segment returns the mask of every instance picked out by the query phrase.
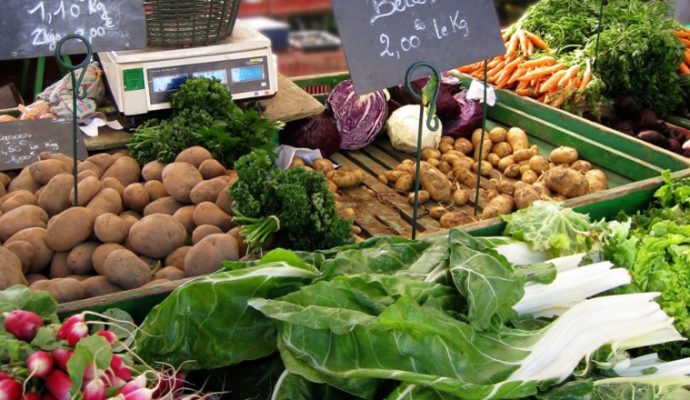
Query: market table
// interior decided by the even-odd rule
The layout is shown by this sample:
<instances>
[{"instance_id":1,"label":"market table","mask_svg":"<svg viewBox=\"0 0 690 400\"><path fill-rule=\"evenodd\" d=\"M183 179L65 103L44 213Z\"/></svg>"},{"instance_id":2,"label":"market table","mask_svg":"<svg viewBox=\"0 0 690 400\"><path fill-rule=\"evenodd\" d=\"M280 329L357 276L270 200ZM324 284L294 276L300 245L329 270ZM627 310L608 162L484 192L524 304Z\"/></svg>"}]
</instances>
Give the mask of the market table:
<instances>
[{"instance_id":1,"label":"market table","mask_svg":"<svg viewBox=\"0 0 690 400\"><path fill-rule=\"evenodd\" d=\"M323 111L323 105L308 93L283 75L279 75L278 85L279 89L277 93L274 97L260 100L262 104L266 106L265 116L272 121L277 121L288 122L304 118L318 114ZM125 147L129 141L131 136L129 132L123 130L119 131L106 127L100 129L99 135L95 137L85 137L84 140L89 151L98 151L115 149Z\"/></svg>"}]
</instances>

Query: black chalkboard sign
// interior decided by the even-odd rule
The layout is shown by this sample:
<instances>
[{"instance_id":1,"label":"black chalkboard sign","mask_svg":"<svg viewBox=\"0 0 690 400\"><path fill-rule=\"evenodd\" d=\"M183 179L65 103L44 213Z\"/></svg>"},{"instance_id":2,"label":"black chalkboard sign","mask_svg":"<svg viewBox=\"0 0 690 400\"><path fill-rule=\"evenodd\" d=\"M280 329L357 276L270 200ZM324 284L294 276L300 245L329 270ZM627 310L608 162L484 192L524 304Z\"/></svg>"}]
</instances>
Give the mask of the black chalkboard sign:
<instances>
[{"instance_id":1,"label":"black chalkboard sign","mask_svg":"<svg viewBox=\"0 0 690 400\"><path fill-rule=\"evenodd\" d=\"M147 38L143 4L143 0L2 0L3 10L0 14L0 59L19 59L53 55L57 44L61 38L71 34L80 34L90 41L94 51L109 51L142 48L146 46ZM62 47L65 54L85 53L83 45L77 41L69 41Z\"/></svg>"},{"instance_id":2,"label":"black chalkboard sign","mask_svg":"<svg viewBox=\"0 0 690 400\"><path fill-rule=\"evenodd\" d=\"M19 169L39 160L39 154L43 152L60 153L72 156L73 152L72 145L72 121L32 120L26 121L0 122L0 171ZM82 160L88 157L86 146L79 133L77 157Z\"/></svg>"},{"instance_id":3,"label":"black chalkboard sign","mask_svg":"<svg viewBox=\"0 0 690 400\"><path fill-rule=\"evenodd\" d=\"M407 69L412 64L419 61L431 62L443 71L505 53L493 0L332 0L333 5L351 76L357 93L362 94L403 83ZM425 73L420 69L420 76Z\"/></svg>"}]
</instances>

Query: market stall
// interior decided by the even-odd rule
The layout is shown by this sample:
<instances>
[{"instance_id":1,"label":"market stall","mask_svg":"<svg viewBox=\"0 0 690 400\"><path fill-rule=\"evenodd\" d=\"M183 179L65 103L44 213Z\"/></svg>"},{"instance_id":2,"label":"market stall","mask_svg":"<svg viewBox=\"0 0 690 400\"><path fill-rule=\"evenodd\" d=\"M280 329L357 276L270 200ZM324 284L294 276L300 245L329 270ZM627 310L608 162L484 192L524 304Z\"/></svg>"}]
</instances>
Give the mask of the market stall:
<instances>
[{"instance_id":1,"label":"market stall","mask_svg":"<svg viewBox=\"0 0 690 400\"><path fill-rule=\"evenodd\" d=\"M0 210L0 400L50 399L135 400L192 398L281 399L668 399L690 398L690 361L684 339L690 335L687 270L690 161L677 148L690 139L679 126L656 117L682 113L683 106L650 102L653 96L672 96L686 77L674 59L669 80L651 91L649 82L635 82L645 93L612 90L614 79L602 73L611 64L610 33L601 32L601 50L572 50L552 32L567 27L563 19L583 7L545 14L543 7L557 7L558 0L545 0L533 6L517 24L501 31L490 0L461 15L455 0L408 4L387 12L383 3L363 13L346 0L333 1L351 71L291 80L275 72L269 40L234 18L239 5L215 10L223 22L217 37L188 35L153 18L167 15L159 1L145 2L149 47L123 50L124 42L107 45L94 41L101 63L84 62L84 99L72 87L80 71L67 75L34 105L0 121L0 125ZM605 4L602 21L631 30L644 8L656 25L657 44L680 49L687 31L658 12L656 1L632 6L625 19L614 1ZM602 99L620 95L616 109L641 128L657 130L667 145L644 139L652 133L624 134L576 115ZM89 138L70 127L97 119L126 122L127 130L105 125ZM622 69L621 75L640 78L656 49L648 49L640 62ZM154 46L153 39L186 42L184 49ZM591 25L597 10L585 7ZM73 100L84 107L69 109Z\"/></svg>"}]
</instances>

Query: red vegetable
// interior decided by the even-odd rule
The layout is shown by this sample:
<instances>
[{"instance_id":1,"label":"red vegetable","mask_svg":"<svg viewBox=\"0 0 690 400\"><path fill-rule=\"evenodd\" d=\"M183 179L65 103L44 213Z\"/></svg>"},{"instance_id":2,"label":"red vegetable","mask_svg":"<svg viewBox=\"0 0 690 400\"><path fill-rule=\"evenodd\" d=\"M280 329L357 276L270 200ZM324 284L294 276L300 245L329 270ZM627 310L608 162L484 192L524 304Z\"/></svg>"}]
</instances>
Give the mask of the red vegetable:
<instances>
[{"instance_id":1,"label":"red vegetable","mask_svg":"<svg viewBox=\"0 0 690 400\"><path fill-rule=\"evenodd\" d=\"M83 392L83 400L106 400L106 386L104 382L100 378L96 378L89 381L85 386Z\"/></svg>"},{"instance_id":2,"label":"red vegetable","mask_svg":"<svg viewBox=\"0 0 690 400\"><path fill-rule=\"evenodd\" d=\"M41 400L41 396L39 393L33 392L29 392L22 396L21 400Z\"/></svg>"},{"instance_id":3,"label":"red vegetable","mask_svg":"<svg viewBox=\"0 0 690 400\"><path fill-rule=\"evenodd\" d=\"M117 339L116 335L111 331L103 330L96 332L96 335L104 337L110 344L116 343Z\"/></svg>"},{"instance_id":4,"label":"red vegetable","mask_svg":"<svg viewBox=\"0 0 690 400\"><path fill-rule=\"evenodd\" d=\"M333 89L326 102L333 115L342 139L340 148L348 150L358 150L370 144L382 130L388 117L388 110L386 94L382 91L378 91L361 96L356 94L351 80L344 80Z\"/></svg>"},{"instance_id":5,"label":"red vegetable","mask_svg":"<svg viewBox=\"0 0 690 400\"><path fill-rule=\"evenodd\" d=\"M127 381L131 380L131 372L120 357L116 355L113 355L110 366L110 369L114 372L116 376Z\"/></svg>"},{"instance_id":6,"label":"red vegetable","mask_svg":"<svg viewBox=\"0 0 690 400\"><path fill-rule=\"evenodd\" d=\"M153 389L143 388L124 395L124 399L127 400L151 400L153 397Z\"/></svg>"},{"instance_id":7,"label":"red vegetable","mask_svg":"<svg viewBox=\"0 0 690 400\"><path fill-rule=\"evenodd\" d=\"M5 322L4 326L6 331L21 340L28 342L32 341L35 337L39 328L43 326L43 321L41 317L33 312L21 310L14 310L5 314Z\"/></svg>"},{"instance_id":8,"label":"red vegetable","mask_svg":"<svg viewBox=\"0 0 690 400\"><path fill-rule=\"evenodd\" d=\"M459 104L460 113L455 120L443 124L443 135L451 136L455 138L469 137L473 131L481 126L483 114L483 109L481 103L476 100L466 100L467 91L463 91L454 96L455 101Z\"/></svg>"},{"instance_id":9,"label":"red vegetable","mask_svg":"<svg viewBox=\"0 0 690 400\"><path fill-rule=\"evenodd\" d=\"M68 375L64 372L55 368L51 373L46 380L45 385L49 392L54 396L56 400L70 400L70 395L71 381Z\"/></svg>"},{"instance_id":10,"label":"red vegetable","mask_svg":"<svg viewBox=\"0 0 690 400\"><path fill-rule=\"evenodd\" d=\"M46 378L52 371L54 366L54 362L53 358L50 353L43 351L36 351L28 357L27 362L27 366L31 374L36 377L41 378Z\"/></svg>"},{"instance_id":11,"label":"red vegetable","mask_svg":"<svg viewBox=\"0 0 690 400\"><path fill-rule=\"evenodd\" d=\"M12 377L11 375L5 372L1 371L0 372L0 381L7 379L11 379Z\"/></svg>"},{"instance_id":12,"label":"red vegetable","mask_svg":"<svg viewBox=\"0 0 690 400\"><path fill-rule=\"evenodd\" d=\"M68 350L59 348L54 350L53 350L52 354L56 365L61 369L66 372L67 370L67 363L72 356L72 352Z\"/></svg>"},{"instance_id":13,"label":"red vegetable","mask_svg":"<svg viewBox=\"0 0 690 400\"><path fill-rule=\"evenodd\" d=\"M138 376L132 380L128 382L121 388L120 393L121 394L125 395L146 387L147 381L146 376L142 374ZM159 385L159 387L161 386L163 385Z\"/></svg>"},{"instance_id":14,"label":"red vegetable","mask_svg":"<svg viewBox=\"0 0 690 400\"><path fill-rule=\"evenodd\" d=\"M5 379L0 382L0 400L20 400L22 396L22 387L21 383L14 379Z\"/></svg>"},{"instance_id":15,"label":"red vegetable","mask_svg":"<svg viewBox=\"0 0 690 400\"><path fill-rule=\"evenodd\" d=\"M340 149L342 138L335 121L329 114L325 112L316 116L306 119L291 122L287 124L281 133L281 143L296 147L301 147L313 149L319 149L324 157L328 157Z\"/></svg>"}]
</instances>

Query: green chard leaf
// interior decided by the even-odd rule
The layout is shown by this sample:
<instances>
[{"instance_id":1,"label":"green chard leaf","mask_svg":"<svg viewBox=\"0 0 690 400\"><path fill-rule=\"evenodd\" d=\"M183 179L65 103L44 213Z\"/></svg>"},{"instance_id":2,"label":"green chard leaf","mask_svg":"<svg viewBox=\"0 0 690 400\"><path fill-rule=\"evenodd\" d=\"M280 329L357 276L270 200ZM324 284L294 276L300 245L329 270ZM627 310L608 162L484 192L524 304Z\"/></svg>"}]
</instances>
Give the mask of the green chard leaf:
<instances>
[{"instance_id":1,"label":"green chard leaf","mask_svg":"<svg viewBox=\"0 0 690 400\"><path fill-rule=\"evenodd\" d=\"M307 380L297 375L291 374L286 371L284 371L277 383L272 396L270 400L354 400L356 398L329 385L314 383Z\"/></svg>"}]
</instances>

